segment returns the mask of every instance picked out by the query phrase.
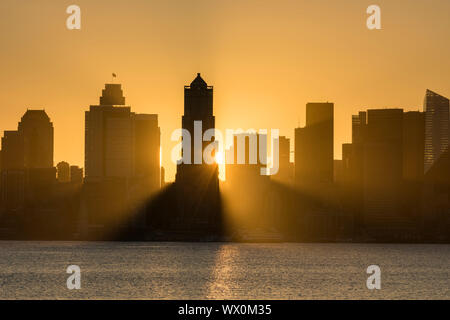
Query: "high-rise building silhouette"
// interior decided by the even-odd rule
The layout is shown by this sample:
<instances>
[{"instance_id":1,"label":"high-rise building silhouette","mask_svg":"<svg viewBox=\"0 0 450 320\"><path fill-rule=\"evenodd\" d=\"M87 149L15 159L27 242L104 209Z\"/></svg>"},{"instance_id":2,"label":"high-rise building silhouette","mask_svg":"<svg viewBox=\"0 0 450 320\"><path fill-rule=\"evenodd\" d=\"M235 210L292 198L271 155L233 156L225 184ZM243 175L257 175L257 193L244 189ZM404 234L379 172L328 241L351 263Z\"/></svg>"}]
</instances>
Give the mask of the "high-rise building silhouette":
<instances>
[{"instance_id":1,"label":"high-rise building silhouette","mask_svg":"<svg viewBox=\"0 0 450 320\"><path fill-rule=\"evenodd\" d=\"M423 178L424 130L424 114L420 112L405 112L401 109L373 109L352 116L352 143L342 145L343 167L343 202L346 208L352 213L356 228L360 230L365 230L373 235L380 236L387 234L395 234L400 230L404 231L411 227L412 217L420 212L421 182Z\"/></svg>"},{"instance_id":2,"label":"high-rise building silhouette","mask_svg":"<svg viewBox=\"0 0 450 320\"><path fill-rule=\"evenodd\" d=\"M190 141L183 141L183 152L186 152L186 148L190 150L190 164L197 164L195 160L203 162L203 151L210 142L206 141L195 136L194 128L195 122L199 123L201 126L201 131L198 132L202 139L205 131L215 128L215 118L213 114L213 87L207 85L207 84L198 73L196 78L191 82L190 86L184 86L184 114L182 117L182 128L190 132L191 137ZM200 168L200 170L206 170L212 166L208 166L201 163L200 167L196 166L189 166L179 165L177 169L177 177L181 179L185 171L197 170L193 168ZM196 137L198 141L202 140L201 144L196 144Z\"/></svg>"},{"instance_id":3,"label":"high-rise building silhouette","mask_svg":"<svg viewBox=\"0 0 450 320\"><path fill-rule=\"evenodd\" d=\"M23 141L22 137L18 131L4 131L4 134L2 138L2 170L20 169L24 169L24 154Z\"/></svg>"},{"instance_id":4,"label":"high-rise building silhouette","mask_svg":"<svg viewBox=\"0 0 450 320\"><path fill-rule=\"evenodd\" d=\"M99 101L99 105L91 105L89 111L85 111L85 176L83 188L83 212L81 216L83 233L102 235L103 230L110 228L125 228L131 224L142 227L146 224L142 219L134 219L137 214L132 214L141 204L160 188L160 129L158 125L158 116L154 114L136 114L131 111L131 107L125 105L125 98L120 84L106 84Z\"/></svg>"},{"instance_id":5,"label":"high-rise building silhouette","mask_svg":"<svg viewBox=\"0 0 450 320\"><path fill-rule=\"evenodd\" d=\"M362 213L363 209L364 190L363 186L364 178L364 145L366 141L367 133L367 112L360 112L356 115L352 115L352 143L342 145L343 173L343 200L347 209L352 216L357 230L363 225L363 217Z\"/></svg>"},{"instance_id":6,"label":"high-rise building silhouette","mask_svg":"<svg viewBox=\"0 0 450 320\"><path fill-rule=\"evenodd\" d=\"M1 172L1 200L2 206L6 212L19 212L24 209L25 193L25 188L26 174L24 166L24 161L23 140L18 131L5 131L2 140L1 147L2 151Z\"/></svg>"},{"instance_id":7,"label":"high-rise building silhouette","mask_svg":"<svg viewBox=\"0 0 450 320\"><path fill-rule=\"evenodd\" d=\"M125 98L120 84L106 84L100 99L100 105L90 105L90 110L85 112L85 174L88 181L96 181L106 178L130 178L138 176L151 176L155 185L159 187L159 181L160 131L158 124L158 116L154 114L136 114L131 111L131 106L125 106Z\"/></svg>"},{"instance_id":8,"label":"high-rise building silhouette","mask_svg":"<svg viewBox=\"0 0 450 320\"><path fill-rule=\"evenodd\" d=\"M408 182L418 182L422 181L424 173L424 159L425 137L425 116L424 112L414 111L403 113L403 178Z\"/></svg>"},{"instance_id":9,"label":"high-rise building silhouette","mask_svg":"<svg viewBox=\"0 0 450 320\"><path fill-rule=\"evenodd\" d=\"M91 105L89 111L85 111L85 172L87 180L99 180L109 177L119 177L124 178L133 176L133 142L131 112L131 108L125 105L125 100L120 84L106 84L101 96L99 105Z\"/></svg>"},{"instance_id":10,"label":"high-rise building silhouette","mask_svg":"<svg viewBox=\"0 0 450 320\"><path fill-rule=\"evenodd\" d=\"M400 210L401 186L403 171L403 109L374 109L367 112L367 131L366 140L364 144L364 182L363 186L364 194L364 220L366 225L373 226L385 226L389 224L389 220L396 217Z\"/></svg>"},{"instance_id":11,"label":"high-rise building silhouette","mask_svg":"<svg viewBox=\"0 0 450 320\"><path fill-rule=\"evenodd\" d=\"M333 154L334 150L333 146L334 132L334 103L308 103L306 106L306 127L295 129L295 179L297 184L306 188L320 184L333 182Z\"/></svg>"},{"instance_id":12,"label":"high-rise building silhouette","mask_svg":"<svg viewBox=\"0 0 450 320\"><path fill-rule=\"evenodd\" d=\"M184 228L204 228L208 229L215 228L220 223L219 218L218 206L219 202L219 191L218 168L217 163L209 164L205 163L203 156L204 150L212 142L208 141L203 141L203 136L206 130L215 128L215 118L213 114L213 87L207 85L198 72L196 79L192 81L190 85L184 87L184 114L182 117L182 128L188 131L191 137L190 141L183 139L182 148L182 153L187 159L186 152L190 152L190 163L182 163L177 165L176 184L180 201L180 222ZM195 131L195 122L201 125L201 130Z\"/></svg>"},{"instance_id":13,"label":"high-rise building silhouette","mask_svg":"<svg viewBox=\"0 0 450 320\"><path fill-rule=\"evenodd\" d=\"M160 129L158 125L158 115L154 114L133 114L132 118L134 143L134 176L142 178L146 180L150 192L154 192L161 187L160 174Z\"/></svg>"},{"instance_id":14,"label":"high-rise building silhouette","mask_svg":"<svg viewBox=\"0 0 450 320\"><path fill-rule=\"evenodd\" d=\"M290 160L290 140L284 136L280 136L278 139L279 147L279 169L277 173L270 177L276 181L289 185L293 183L294 169L294 164Z\"/></svg>"},{"instance_id":15,"label":"high-rise building silhouette","mask_svg":"<svg viewBox=\"0 0 450 320\"><path fill-rule=\"evenodd\" d=\"M363 168L364 162L364 143L366 142L367 134L367 112L363 111L358 113L358 115L352 115L352 144L351 151L347 150L347 152L351 152L352 156L351 163L353 174L352 180L354 185L357 189L361 189L362 187Z\"/></svg>"},{"instance_id":16,"label":"high-rise building silhouette","mask_svg":"<svg viewBox=\"0 0 450 320\"><path fill-rule=\"evenodd\" d=\"M268 204L265 200L270 189L271 176L264 175L267 165L267 134L247 132L233 135L233 143L226 152L226 178L224 186L225 193L227 197L227 208L231 213L226 215L232 220L232 228L244 228L248 230L257 229L263 226L267 221Z\"/></svg>"},{"instance_id":17,"label":"high-rise building silhouette","mask_svg":"<svg viewBox=\"0 0 450 320\"><path fill-rule=\"evenodd\" d=\"M427 90L424 100L425 124L425 147L424 166L424 170L426 173L448 148L449 144L449 99L446 98L430 90Z\"/></svg>"},{"instance_id":18,"label":"high-rise building silhouette","mask_svg":"<svg viewBox=\"0 0 450 320\"><path fill-rule=\"evenodd\" d=\"M53 126L48 116L44 110L33 110L29 109L22 117L18 125L18 131L5 131L2 139L3 161L3 169L22 169L53 168Z\"/></svg>"},{"instance_id":19,"label":"high-rise building silhouette","mask_svg":"<svg viewBox=\"0 0 450 320\"><path fill-rule=\"evenodd\" d=\"M27 110L18 125L18 130L22 137L24 149L24 166L27 168L53 168L53 145L54 133L53 126L48 116L44 110Z\"/></svg>"},{"instance_id":20,"label":"high-rise building silhouette","mask_svg":"<svg viewBox=\"0 0 450 320\"><path fill-rule=\"evenodd\" d=\"M25 210L37 214L42 210L47 210L47 206L53 194L53 188L56 181L56 170L53 166L53 126L48 116L44 110L34 110L28 109L22 117L18 125L18 131L5 131L2 140L2 158L1 177L2 203L7 212L13 212L17 214L23 214Z\"/></svg>"}]
</instances>

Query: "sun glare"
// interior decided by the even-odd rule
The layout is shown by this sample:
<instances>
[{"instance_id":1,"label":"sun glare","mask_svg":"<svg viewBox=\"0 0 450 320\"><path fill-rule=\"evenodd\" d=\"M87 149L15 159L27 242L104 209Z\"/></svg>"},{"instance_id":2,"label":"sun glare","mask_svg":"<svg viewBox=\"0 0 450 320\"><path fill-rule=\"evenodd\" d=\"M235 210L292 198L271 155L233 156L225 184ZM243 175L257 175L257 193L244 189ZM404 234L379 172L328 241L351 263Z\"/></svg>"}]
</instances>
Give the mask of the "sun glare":
<instances>
[{"instance_id":1,"label":"sun glare","mask_svg":"<svg viewBox=\"0 0 450 320\"><path fill-rule=\"evenodd\" d=\"M218 151L215 156L215 162L218 164L224 164L224 153L222 151Z\"/></svg>"}]
</instances>

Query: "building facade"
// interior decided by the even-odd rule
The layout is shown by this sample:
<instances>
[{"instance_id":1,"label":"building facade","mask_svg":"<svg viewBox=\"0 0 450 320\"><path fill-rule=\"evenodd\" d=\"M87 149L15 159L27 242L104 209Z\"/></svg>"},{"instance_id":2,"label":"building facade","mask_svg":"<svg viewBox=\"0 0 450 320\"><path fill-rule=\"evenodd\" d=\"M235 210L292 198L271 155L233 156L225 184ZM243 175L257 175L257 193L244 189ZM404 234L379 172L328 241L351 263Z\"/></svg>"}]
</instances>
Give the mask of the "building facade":
<instances>
[{"instance_id":1,"label":"building facade","mask_svg":"<svg viewBox=\"0 0 450 320\"><path fill-rule=\"evenodd\" d=\"M449 144L449 99L446 98L430 90L427 90L424 100L425 124L425 144L424 167L425 174L433 165L448 148Z\"/></svg>"},{"instance_id":2,"label":"building facade","mask_svg":"<svg viewBox=\"0 0 450 320\"><path fill-rule=\"evenodd\" d=\"M218 163L209 164L204 162L203 155L204 151L211 141L203 141L202 137L207 130L215 128L215 118L213 114L213 86L208 86L199 73L197 77L192 81L190 85L184 87L184 114L182 117L182 128L186 130L190 133L191 139L184 139L182 143L182 152L189 163L181 163L177 165L176 182L179 211L177 227L209 233L219 228L220 224L219 191ZM195 131L195 122L201 125L201 130ZM186 152L190 152L190 157L186 157ZM195 163L199 161L200 159L201 163Z\"/></svg>"}]
</instances>

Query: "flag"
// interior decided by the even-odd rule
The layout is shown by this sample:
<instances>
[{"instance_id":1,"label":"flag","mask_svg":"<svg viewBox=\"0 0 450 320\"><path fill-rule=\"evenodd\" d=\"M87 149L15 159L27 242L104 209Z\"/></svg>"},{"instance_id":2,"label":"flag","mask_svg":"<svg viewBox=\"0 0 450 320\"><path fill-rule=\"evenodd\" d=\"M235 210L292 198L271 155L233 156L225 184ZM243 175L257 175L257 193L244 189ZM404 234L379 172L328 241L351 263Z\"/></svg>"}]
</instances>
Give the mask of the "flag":
<instances>
[{"instance_id":1,"label":"flag","mask_svg":"<svg viewBox=\"0 0 450 320\"><path fill-rule=\"evenodd\" d=\"M114 78L118 76L114 73L112 73L112 75Z\"/></svg>"}]
</instances>

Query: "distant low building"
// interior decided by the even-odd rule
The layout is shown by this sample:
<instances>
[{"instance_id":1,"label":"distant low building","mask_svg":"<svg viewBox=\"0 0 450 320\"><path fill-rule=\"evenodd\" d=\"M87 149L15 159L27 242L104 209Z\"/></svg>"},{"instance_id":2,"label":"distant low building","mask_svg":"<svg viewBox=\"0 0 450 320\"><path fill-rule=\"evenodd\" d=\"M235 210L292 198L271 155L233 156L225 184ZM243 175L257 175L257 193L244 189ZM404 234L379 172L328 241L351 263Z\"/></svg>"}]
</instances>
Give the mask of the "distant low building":
<instances>
[{"instance_id":1,"label":"distant low building","mask_svg":"<svg viewBox=\"0 0 450 320\"><path fill-rule=\"evenodd\" d=\"M57 178L58 182L62 183L66 183L70 182L70 167L69 163L65 162L66 161L62 161L57 164Z\"/></svg>"},{"instance_id":2,"label":"distant low building","mask_svg":"<svg viewBox=\"0 0 450 320\"><path fill-rule=\"evenodd\" d=\"M80 186L83 182L83 169L77 166L73 165L71 166L70 167L70 182L73 184L80 184Z\"/></svg>"}]
</instances>

